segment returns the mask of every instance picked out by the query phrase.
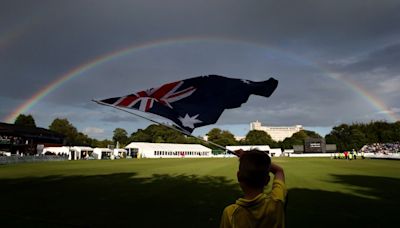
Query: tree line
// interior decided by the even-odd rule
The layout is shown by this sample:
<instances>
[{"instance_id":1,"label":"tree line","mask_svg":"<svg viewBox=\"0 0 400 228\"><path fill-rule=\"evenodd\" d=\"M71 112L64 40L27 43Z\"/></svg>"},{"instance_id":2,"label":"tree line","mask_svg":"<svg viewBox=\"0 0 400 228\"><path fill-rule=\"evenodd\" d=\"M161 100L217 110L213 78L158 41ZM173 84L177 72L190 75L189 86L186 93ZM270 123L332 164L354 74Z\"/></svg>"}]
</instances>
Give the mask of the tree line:
<instances>
[{"instance_id":1,"label":"tree line","mask_svg":"<svg viewBox=\"0 0 400 228\"><path fill-rule=\"evenodd\" d=\"M117 141L122 148L131 142L175 143L190 144L201 144L214 149L218 148L195 137L188 137L165 126L153 124L144 129L139 129L129 135L125 129L121 128L117 128L113 131L113 135L112 139L99 140L91 138L87 135L78 131L66 118L56 118L49 126L49 130L60 133L66 136L66 143L70 145L85 145L95 147L106 147L109 145L116 145ZM331 132L324 137L327 144L336 144L339 151L355 149L360 149L364 144L398 142L400 139L400 121L393 123L388 123L384 121L373 121L375 122L365 123L342 124L332 128ZM221 146L234 145L268 145L272 147L277 147L285 149L291 149L295 145L302 145L307 138L324 138L314 131L302 130L294 134L290 137L278 142L274 141L269 134L263 131L253 130L248 132L243 140L236 140L234 136L231 132L217 128L213 128L207 134L208 140ZM33 127L37 126L31 115L26 115L20 114L15 121L16 124Z\"/></svg>"},{"instance_id":2,"label":"tree line","mask_svg":"<svg viewBox=\"0 0 400 228\"><path fill-rule=\"evenodd\" d=\"M393 123L388 123L384 121L375 121L368 123L354 123L350 125L346 124L342 124L338 126L333 127L332 131L327 135L325 137L327 143L336 144L339 151L342 151L354 149L359 150L362 146L366 144L381 143L392 143L400 141L400 121Z\"/></svg>"}]
</instances>

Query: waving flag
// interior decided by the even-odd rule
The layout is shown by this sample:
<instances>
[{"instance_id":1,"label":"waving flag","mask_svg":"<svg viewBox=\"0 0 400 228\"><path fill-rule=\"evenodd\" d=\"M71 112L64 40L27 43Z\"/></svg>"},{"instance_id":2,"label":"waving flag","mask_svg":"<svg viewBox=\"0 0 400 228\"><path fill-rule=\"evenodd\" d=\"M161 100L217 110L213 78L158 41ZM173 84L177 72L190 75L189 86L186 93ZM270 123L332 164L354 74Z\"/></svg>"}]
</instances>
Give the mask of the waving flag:
<instances>
[{"instance_id":1,"label":"waving flag","mask_svg":"<svg viewBox=\"0 0 400 228\"><path fill-rule=\"evenodd\" d=\"M191 133L195 128L215 123L225 109L231 109L239 107L246 102L251 94L268 97L272 94L278 85L278 81L272 78L268 80L259 82L254 82L249 80L228 78L223 76L213 75L192 78L166 84L156 88L153 88L125 96L110 98L100 101L113 106L138 110L155 114L171 120L179 127Z\"/></svg>"}]
</instances>

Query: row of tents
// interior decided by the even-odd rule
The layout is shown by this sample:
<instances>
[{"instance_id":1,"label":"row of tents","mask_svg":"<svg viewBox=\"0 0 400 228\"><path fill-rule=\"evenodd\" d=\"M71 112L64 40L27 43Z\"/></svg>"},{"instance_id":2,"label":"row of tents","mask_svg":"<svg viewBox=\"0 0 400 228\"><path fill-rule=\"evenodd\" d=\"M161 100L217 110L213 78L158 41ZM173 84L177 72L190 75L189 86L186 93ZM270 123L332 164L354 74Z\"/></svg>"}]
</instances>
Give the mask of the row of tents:
<instances>
[{"instance_id":1,"label":"row of tents","mask_svg":"<svg viewBox=\"0 0 400 228\"><path fill-rule=\"evenodd\" d=\"M68 160L93 159L107 159L130 158L173 158L184 157L186 158L215 157L211 149L199 144L183 144L161 143L133 142L122 149L96 148L77 146L46 147L45 146L40 154L47 155L51 155L68 156ZM294 151L283 151L279 148L271 148L267 145L255 145L253 146L228 146L227 149L233 151L239 149L247 150L252 149L256 149L269 152L270 156L281 156L285 153L289 153ZM227 156L226 154L219 156Z\"/></svg>"},{"instance_id":2,"label":"row of tents","mask_svg":"<svg viewBox=\"0 0 400 228\"><path fill-rule=\"evenodd\" d=\"M60 147L47 147L43 148L41 154L46 155L51 155L66 156L69 160L94 159L110 159L126 157L127 155L127 150L123 149L98 148L94 148L82 146L62 146Z\"/></svg>"}]
</instances>

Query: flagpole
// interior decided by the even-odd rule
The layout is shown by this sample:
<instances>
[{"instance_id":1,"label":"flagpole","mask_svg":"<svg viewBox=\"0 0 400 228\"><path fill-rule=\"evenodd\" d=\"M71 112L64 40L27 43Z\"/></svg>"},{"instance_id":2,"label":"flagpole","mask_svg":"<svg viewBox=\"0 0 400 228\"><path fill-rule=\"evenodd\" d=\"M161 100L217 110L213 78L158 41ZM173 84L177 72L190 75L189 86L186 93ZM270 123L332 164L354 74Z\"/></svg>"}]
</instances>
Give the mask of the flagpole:
<instances>
[{"instance_id":1,"label":"flagpole","mask_svg":"<svg viewBox=\"0 0 400 228\"><path fill-rule=\"evenodd\" d=\"M187 136L193 137L198 139L206 143L212 144L213 145L228 152L232 154L237 155L236 153L228 149L227 149L221 145L215 143L210 141L207 141L202 138L195 136L194 136L190 133L182 129L178 129L172 126L153 120L149 118L130 111L124 109L107 103L101 101L95 100L92 99L92 101L98 104L111 107L125 112L136 116L147 120L157 124L159 124L166 127L179 132Z\"/></svg>"}]
</instances>

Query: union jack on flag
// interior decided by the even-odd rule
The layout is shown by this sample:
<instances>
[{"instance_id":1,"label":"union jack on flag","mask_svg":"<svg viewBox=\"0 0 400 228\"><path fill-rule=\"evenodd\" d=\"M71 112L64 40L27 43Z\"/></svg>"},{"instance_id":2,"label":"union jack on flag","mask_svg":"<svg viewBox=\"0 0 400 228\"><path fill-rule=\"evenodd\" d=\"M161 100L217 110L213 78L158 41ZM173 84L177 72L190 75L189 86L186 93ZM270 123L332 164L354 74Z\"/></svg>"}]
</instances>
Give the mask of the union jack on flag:
<instances>
[{"instance_id":1,"label":"union jack on flag","mask_svg":"<svg viewBox=\"0 0 400 228\"><path fill-rule=\"evenodd\" d=\"M191 133L195 128L215 123L225 109L230 109L239 107L246 102L251 94L268 97L272 94L278 85L278 81L272 78L268 80L259 82L254 82L249 80L228 78L223 76L214 75L202 76L165 84L159 87L145 90L125 96L105 99L100 101L110 105L152 113L168 119L174 122L178 127Z\"/></svg>"},{"instance_id":2,"label":"union jack on flag","mask_svg":"<svg viewBox=\"0 0 400 228\"><path fill-rule=\"evenodd\" d=\"M145 91L141 91L124 97L119 98L113 105L128 108L134 108L139 105L137 109L144 112L148 112L153 106L154 102L157 102L163 105L167 106L172 109L171 103L178 101L184 98L189 96L196 90L193 86L182 90L179 90L183 83L183 81L179 81L177 82L169 83L157 88L153 88Z\"/></svg>"}]
</instances>

